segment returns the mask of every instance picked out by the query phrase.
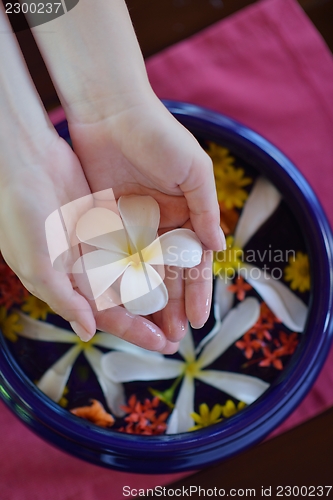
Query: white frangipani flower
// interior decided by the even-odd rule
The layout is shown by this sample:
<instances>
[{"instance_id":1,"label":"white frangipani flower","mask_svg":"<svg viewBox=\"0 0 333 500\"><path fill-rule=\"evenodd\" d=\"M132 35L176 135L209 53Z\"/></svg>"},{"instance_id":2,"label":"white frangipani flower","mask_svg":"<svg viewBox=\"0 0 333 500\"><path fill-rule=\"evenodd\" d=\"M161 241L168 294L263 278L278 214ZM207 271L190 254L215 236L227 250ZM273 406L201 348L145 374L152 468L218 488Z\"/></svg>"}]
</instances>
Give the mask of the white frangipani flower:
<instances>
[{"instance_id":1,"label":"white frangipani flower","mask_svg":"<svg viewBox=\"0 0 333 500\"><path fill-rule=\"evenodd\" d=\"M248 404L253 403L268 388L269 384L257 378L237 373L205 369L219 357L258 320L260 309L259 302L254 298L247 298L235 308L230 311L221 323L219 330L213 338L205 344L197 357L190 328L180 344L179 354L183 357L183 361L167 358L160 354L154 353L148 358L143 354L137 354L125 352L111 352L104 355L101 363L103 372L115 382L146 381L182 378L182 384L168 426L167 434L186 432L194 424L191 415L194 411L195 378Z\"/></svg>"},{"instance_id":2,"label":"white frangipani flower","mask_svg":"<svg viewBox=\"0 0 333 500\"><path fill-rule=\"evenodd\" d=\"M194 232L188 229L175 229L157 237L160 218L159 206L151 196L133 196L122 196L118 202L119 215L113 211L102 207L96 207L89 210L78 220L76 227L76 235L81 242L92 246L93 251L86 253L75 262L72 271L78 286L85 295L96 300L100 297L121 277L118 304L123 304L131 312L135 314L147 315L163 309L168 301L168 291L163 281L164 273L164 265L188 268L196 266L201 262L202 254L202 246Z\"/></svg>"},{"instance_id":3,"label":"white frangipani flower","mask_svg":"<svg viewBox=\"0 0 333 500\"><path fill-rule=\"evenodd\" d=\"M274 278L265 270L252 266L246 262L234 263L234 271L240 275L255 289L275 315L291 330L301 333L304 329L308 310L306 305L286 286L280 281ZM281 195L273 185L265 178L259 177L255 183L244 207L235 231L233 246L225 251L242 253L245 246L250 239L262 225L271 216L278 206L281 200ZM219 305L221 317L225 315L232 306L234 295L228 288L232 283L231 278L227 274L216 279L215 302Z\"/></svg>"},{"instance_id":4,"label":"white frangipani flower","mask_svg":"<svg viewBox=\"0 0 333 500\"><path fill-rule=\"evenodd\" d=\"M56 342L73 344L66 353L62 356L46 371L38 382L36 386L51 399L56 402L60 400L74 364L80 353L83 352L87 360L94 371L100 385L109 408L116 416L122 416L124 412L121 410L121 406L125 404L124 392L122 384L110 380L101 368L101 360L104 353L94 346L100 346L109 349L116 349L131 353L138 353L145 352L148 357L151 353L105 332L99 332L88 342L81 341L78 336L69 330L63 329L47 323L35 320L21 312L17 310L23 329L17 334L23 337L35 340L49 342Z\"/></svg>"}]
</instances>

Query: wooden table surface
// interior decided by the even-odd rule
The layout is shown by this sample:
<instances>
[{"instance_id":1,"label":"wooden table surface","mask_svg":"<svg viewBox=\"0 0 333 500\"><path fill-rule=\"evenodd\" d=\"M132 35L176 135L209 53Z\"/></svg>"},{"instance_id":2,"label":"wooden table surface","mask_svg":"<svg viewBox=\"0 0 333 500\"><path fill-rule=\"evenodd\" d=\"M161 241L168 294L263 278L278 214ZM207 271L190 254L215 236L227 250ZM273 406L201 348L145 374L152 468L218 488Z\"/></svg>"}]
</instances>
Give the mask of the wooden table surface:
<instances>
[{"instance_id":1,"label":"wooden table surface","mask_svg":"<svg viewBox=\"0 0 333 500\"><path fill-rule=\"evenodd\" d=\"M290 431L249 450L216 466L211 467L170 486L174 488L179 487L199 486L207 488L223 488L227 491L231 488L256 488L256 497L261 496L261 487L272 487L272 498L277 498L276 486L333 485L333 408L325 413ZM128 4L133 21L144 55L149 56L172 44L193 34L205 27L254 2L246 0L128 0ZM29 30L18 34L19 42L38 90L47 109L50 110L59 104L57 96ZM329 46L333 51L333 0L298 0L324 37ZM191 498L203 498L192 494ZM333 498L333 490L328 497ZM319 496L317 490L313 496ZM326 497L327 489L322 496Z\"/></svg>"}]
</instances>

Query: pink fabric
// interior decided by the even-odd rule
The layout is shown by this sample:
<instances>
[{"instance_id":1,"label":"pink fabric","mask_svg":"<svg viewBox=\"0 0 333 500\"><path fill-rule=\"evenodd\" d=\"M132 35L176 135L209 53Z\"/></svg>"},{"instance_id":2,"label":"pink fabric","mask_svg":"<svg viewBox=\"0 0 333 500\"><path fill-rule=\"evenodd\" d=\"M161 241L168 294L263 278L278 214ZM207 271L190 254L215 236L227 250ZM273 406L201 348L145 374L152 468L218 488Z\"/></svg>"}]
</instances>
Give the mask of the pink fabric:
<instances>
[{"instance_id":1,"label":"pink fabric","mask_svg":"<svg viewBox=\"0 0 333 500\"><path fill-rule=\"evenodd\" d=\"M276 145L291 158L312 184L333 222L333 199L331 195L333 167L333 143L332 139L333 111L333 59L324 43L296 2L289 0L265 0L248 8L152 58L147 63L150 79L155 90L160 97L195 103L232 116L260 133ZM13 416L1 402L0 411L1 445L0 494L2 500L121 500L123 486L128 485L134 488L145 488L171 482L182 475L155 476L121 473L97 467L74 458L54 448L37 437ZM323 370L311 392L295 412L275 433L285 430L313 416L333 404L333 349ZM51 117L56 121L63 117L60 110Z\"/></svg>"}]
</instances>

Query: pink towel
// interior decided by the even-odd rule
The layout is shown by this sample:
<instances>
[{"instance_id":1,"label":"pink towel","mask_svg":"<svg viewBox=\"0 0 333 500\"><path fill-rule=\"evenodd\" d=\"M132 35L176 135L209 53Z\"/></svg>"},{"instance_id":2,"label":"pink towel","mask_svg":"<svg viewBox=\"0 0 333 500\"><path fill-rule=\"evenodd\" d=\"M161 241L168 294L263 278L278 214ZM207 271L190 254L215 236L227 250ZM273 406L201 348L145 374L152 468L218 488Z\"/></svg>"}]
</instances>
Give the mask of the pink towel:
<instances>
[{"instance_id":1,"label":"pink towel","mask_svg":"<svg viewBox=\"0 0 333 500\"><path fill-rule=\"evenodd\" d=\"M332 221L333 217L333 203L330 187L333 170L333 143L332 139L333 111L333 63L331 55L325 44L296 2L292 0L263 0L152 58L146 63L153 88L161 98L176 99L202 105L231 116L259 132L288 155L305 175L317 193ZM88 464L57 450L33 434L1 404L0 413L1 442L0 493L1 500L119 500L123 498L122 488L126 485L136 488L145 488L168 483L182 476L178 475L154 476L119 473ZM333 404L333 350L313 389L295 412L276 432L280 432L315 415Z\"/></svg>"}]
</instances>

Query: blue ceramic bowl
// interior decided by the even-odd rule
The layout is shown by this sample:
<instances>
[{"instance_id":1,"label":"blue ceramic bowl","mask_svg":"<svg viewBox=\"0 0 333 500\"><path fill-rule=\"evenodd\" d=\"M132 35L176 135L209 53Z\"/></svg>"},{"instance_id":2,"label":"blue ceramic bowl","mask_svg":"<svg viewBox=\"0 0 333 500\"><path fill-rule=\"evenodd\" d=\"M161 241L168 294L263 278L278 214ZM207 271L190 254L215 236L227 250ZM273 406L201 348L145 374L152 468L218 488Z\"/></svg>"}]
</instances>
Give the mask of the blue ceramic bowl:
<instances>
[{"instance_id":1,"label":"blue ceramic bowl","mask_svg":"<svg viewBox=\"0 0 333 500\"><path fill-rule=\"evenodd\" d=\"M9 408L32 430L40 436L61 449L95 464L119 470L140 473L169 473L195 469L216 463L249 447L261 440L284 420L297 406L312 386L327 356L333 333L333 323L331 309L333 288L332 283L332 255L333 241L328 222L318 201L311 188L297 169L280 151L256 133L229 118L193 105L167 101L166 105L176 118L196 136L214 142L221 143L237 153L271 181L283 195L302 230L310 261L312 283L307 324L300 345L283 372L275 380L261 398L241 412L219 424L194 432L173 435L153 436L129 435L98 427L84 420L79 419L44 395L25 374L12 355L4 338L0 334L0 395ZM63 121L57 128L60 135L68 139L67 123Z\"/></svg>"}]
</instances>

